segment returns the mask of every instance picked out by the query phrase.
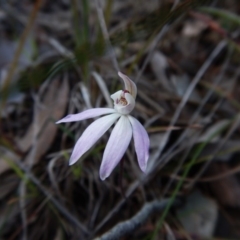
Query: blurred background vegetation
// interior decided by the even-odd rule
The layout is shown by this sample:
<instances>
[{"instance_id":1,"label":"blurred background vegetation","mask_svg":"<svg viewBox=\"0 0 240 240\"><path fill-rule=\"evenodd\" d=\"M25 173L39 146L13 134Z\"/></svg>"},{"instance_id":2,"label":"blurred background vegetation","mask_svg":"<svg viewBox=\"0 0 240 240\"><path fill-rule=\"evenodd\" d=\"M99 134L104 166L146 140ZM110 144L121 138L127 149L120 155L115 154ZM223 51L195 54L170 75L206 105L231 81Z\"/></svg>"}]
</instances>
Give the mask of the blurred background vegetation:
<instances>
[{"instance_id":1,"label":"blurred background vegetation","mask_svg":"<svg viewBox=\"0 0 240 240\"><path fill-rule=\"evenodd\" d=\"M240 239L240 96L239 69L240 57L240 4L238 0L61 0L50 1L43 0L0 0L0 239L71 240L109 239L154 240L160 239L177 240L199 240L206 239L227 240ZM69 157L76 141L92 120L58 125L54 123L67 114L80 112L89 108L111 106L109 95L123 88L117 74L119 70L129 76L138 86L137 102L133 114L147 129L151 141L148 171L145 175L139 170L132 142L124 158L124 166L118 166L107 180L101 181L98 174L103 152L109 136L109 132L86 154L73 166L68 165Z\"/></svg>"}]
</instances>

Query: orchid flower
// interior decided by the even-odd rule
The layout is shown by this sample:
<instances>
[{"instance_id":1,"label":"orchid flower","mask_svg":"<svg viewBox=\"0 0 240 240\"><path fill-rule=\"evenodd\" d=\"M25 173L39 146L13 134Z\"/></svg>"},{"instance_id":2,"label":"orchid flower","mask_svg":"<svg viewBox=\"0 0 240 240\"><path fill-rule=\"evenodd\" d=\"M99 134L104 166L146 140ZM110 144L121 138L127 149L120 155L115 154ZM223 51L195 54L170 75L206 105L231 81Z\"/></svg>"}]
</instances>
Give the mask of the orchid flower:
<instances>
[{"instance_id":1,"label":"orchid flower","mask_svg":"<svg viewBox=\"0 0 240 240\"><path fill-rule=\"evenodd\" d=\"M125 75L118 71L118 75L124 80L125 90L118 91L111 96L114 102L114 108L97 108L89 109L77 114L68 115L56 123L70 122L79 121L104 115L107 115L98 119L88 126L76 143L70 158L69 164L72 165L97 142L100 137L117 121L116 125L113 129L105 149L100 169L100 176L101 180L105 180L111 173L122 158L133 136L135 149L140 169L144 172L146 171L147 163L149 156L149 138L146 131L140 122L129 114L135 108L135 100L137 93L137 87L133 81Z\"/></svg>"}]
</instances>

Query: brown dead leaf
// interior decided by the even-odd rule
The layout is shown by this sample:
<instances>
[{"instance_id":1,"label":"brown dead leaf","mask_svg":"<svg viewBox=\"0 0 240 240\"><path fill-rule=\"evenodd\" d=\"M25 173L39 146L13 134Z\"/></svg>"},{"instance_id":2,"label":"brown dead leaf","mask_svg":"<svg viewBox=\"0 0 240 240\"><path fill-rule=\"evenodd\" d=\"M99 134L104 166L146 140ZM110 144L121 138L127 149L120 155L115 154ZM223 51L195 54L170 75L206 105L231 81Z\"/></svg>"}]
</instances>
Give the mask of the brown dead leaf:
<instances>
[{"instance_id":1,"label":"brown dead leaf","mask_svg":"<svg viewBox=\"0 0 240 240\"><path fill-rule=\"evenodd\" d=\"M229 229L230 227L233 234L234 239L239 239L240 233L239 228L240 230L240 205L239 201L240 197L240 185L239 180L237 175L230 174L232 175L227 175L222 178L212 182L205 183L203 184L205 191L206 189L221 207L221 211L224 215L225 220L226 218L226 223L224 223L224 227L229 224ZM213 176L219 175L222 173L227 173L231 171L231 169L228 163L213 163L209 168L206 175L209 178Z\"/></svg>"},{"instance_id":2,"label":"brown dead leaf","mask_svg":"<svg viewBox=\"0 0 240 240\"><path fill-rule=\"evenodd\" d=\"M211 182L208 183L208 187L212 190L211 191L220 204L231 207L240 207L239 198L240 200L240 187L239 182L236 176L234 175L230 175L217 181ZM224 163L214 163L216 164L212 164L211 168L208 171L208 176L213 176L220 173L229 171L230 169L228 165Z\"/></svg>"},{"instance_id":3,"label":"brown dead leaf","mask_svg":"<svg viewBox=\"0 0 240 240\"><path fill-rule=\"evenodd\" d=\"M186 22L183 28L182 33L184 36L189 37L198 37L202 32L204 30L207 28L207 24L205 22L198 20L194 20L196 21L190 21Z\"/></svg>"},{"instance_id":4,"label":"brown dead leaf","mask_svg":"<svg viewBox=\"0 0 240 240\"><path fill-rule=\"evenodd\" d=\"M190 11L189 15L200 21L202 21L202 24L207 25L204 27L207 28L205 27L207 26L214 31L220 34L221 36L226 37L227 35L227 34L226 30L221 27L220 24L207 15L205 14L193 11Z\"/></svg>"},{"instance_id":5,"label":"brown dead leaf","mask_svg":"<svg viewBox=\"0 0 240 240\"><path fill-rule=\"evenodd\" d=\"M60 119L63 115L65 111L67 104L67 100L69 92L69 88L66 78L61 84L61 80L56 80L52 81L48 87L44 97L43 98L42 103L37 105L35 109L34 119L25 136L21 139L19 139L18 144L19 148L24 152L28 151L32 147L25 160L26 164L33 165L44 155L51 145L53 141L57 131L57 127L54 121Z\"/></svg>"}]
</instances>

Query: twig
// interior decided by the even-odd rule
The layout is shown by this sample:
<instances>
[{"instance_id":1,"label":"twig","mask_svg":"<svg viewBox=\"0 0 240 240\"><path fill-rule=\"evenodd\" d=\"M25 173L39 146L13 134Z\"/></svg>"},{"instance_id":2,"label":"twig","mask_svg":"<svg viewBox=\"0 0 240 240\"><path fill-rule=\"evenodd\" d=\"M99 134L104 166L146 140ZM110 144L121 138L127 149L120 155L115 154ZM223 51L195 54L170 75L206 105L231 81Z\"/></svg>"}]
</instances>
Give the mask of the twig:
<instances>
[{"instance_id":1,"label":"twig","mask_svg":"<svg viewBox=\"0 0 240 240\"><path fill-rule=\"evenodd\" d=\"M207 168L210 164L216 155L223 147L227 141L229 139L239 126L240 122L240 115L239 113L236 117L236 120L231 127L227 133L225 137L222 142L218 146L213 153L211 159L207 161L197 174L194 179L187 187L189 189L193 187L194 185L206 170Z\"/></svg>"},{"instance_id":2,"label":"twig","mask_svg":"<svg viewBox=\"0 0 240 240\"><path fill-rule=\"evenodd\" d=\"M223 40L216 47L209 57L202 66L199 70L189 86L186 91L185 94L182 99L173 116L169 125L170 126L174 126L181 113L189 98L192 92L204 74L212 63L213 61L224 48L227 44L227 42ZM163 138L158 150L157 151L152 157L151 161L151 166L149 166L148 171L149 173L155 170L157 165L162 163L162 161L157 161L163 150L170 136L171 130L166 132Z\"/></svg>"},{"instance_id":3,"label":"twig","mask_svg":"<svg viewBox=\"0 0 240 240\"><path fill-rule=\"evenodd\" d=\"M26 201L25 203L26 199L25 197L26 195L26 183L25 181L21 181L21 183L19 187L19 191L20 199L19 203L20 207L22 221L23 225L23 229L21 230L23 230L22 237L23 240L27 240L28 233L27 224L27 218L26 209L25 205L26 207Z\"/></svg>"},{"instance_id":4,"label":"twig","mask_svg":"<svg viewBox=\"0 0 240 240\"><path fill-rule=\"evenodd\" d=\"M114 67L117 72L119 71L119 67L115 52L110 41L110 40L106 24L104 17L103 11L99 1L97 0L95 0L95 4L97 12L99 23L105 40L110 50L110 53Z\"/></svg>"},{"instance_id":5,"label":"twig","mask_svg":"<svg viewBox=\"0 0 240 240\"><path fill-rule=\"evenodd\" d=\"M88 234L88 231L86 227L81 223L79 221L72 213L68 211L68 209L64 206L55 198L53 196L49 191L48 189L44 187L41 183L25 165L20 161L14 161L15 165L16 163L20 169L24 171L27 176L27 178L31 180L39 189L54 205L64 216L78 228L82 231L82 234Z\"/></svg>"},{"instance_id":6,"label":"twig","mask_svg":"<svg viewBox=\"0 0 240 240\"><path fill-rule=\"evenodd\" d=\"M170 24L165 24L157 35L152 44L150 47L149 53L148 54L144 62L142 67L138 73L138 74L136 78L136 83L138 82L147 65L152 57L157 46L157 45L167 32L169 29L170 28ZM175 10L175 9L179 3L179 0L175 0L171 9L171 11Z\"/></svg>"},{"instance_id":7,"label":"twig","mask_svg":"<svg viewBox=\"0 0 240 240\"><path fill-rule=\"evenodd\" d=\"M126 221L120 223L115 226L109 231L100 237L94 239L97 240L116 240L121 238L131 233L142 225L150 216L163 210L167 205L169 201L169 199L162 199L164 200L150 202L145 204L141 210L134 216L130 219Z\"/></svg>"},{"instance_id":8,"label":"twig","mask_svg":"<svg viewBox=\"0 0 240 240\"><path fill-rule=\"evenodd\" d=\"M126 197L127 198L122 198L115 206L106 216L95 228L94 232L98 232L105 224L108 221L114 216L126 201L126 199L128 199L139 186L141 182L139 181L141 180L137 180L133 182L128 188L125 195Z\"/></svg>"},{"instance_id":9,"label":"twig","mask_svg":"<svg viewBox=\"0 0 240 240\"><path fill-rule=\"evenodd\" d=\"M212 158L207 161L202 168L195 177L195 181L192 181L190 185L189 184L189 188L193 186L194 184L201 176L205 171L209 165L215 157L215 156L223 147L232 134L233 134L239 125L240 123L240 117L239 113L236 117L236 121L234 122L232 126L227 133L227 135L225 137L223 142L221 142L215 150L212 156ZM235 83L238 78L240 74L240 70L238 70L233 78L233 82ZM228 92L232 92L233 88L234 88L234 84L233 83ZM211 111L214 112L214 111L215 110ZM212 114L211 112L210 114Z\"/></svg>"},{"instance_id":10,"label":"twig","mask_svg":"<svg viewBox=\"0 0 240 240\"><path fill-rule=\"evenodd\" d=\"M200 115L201 112L207 102L210 98L214 92L213 89L210 89L201 102L199 106L191 118L189 122L189 125L192 125ZM178 165L174 172L174 175L177 175L180 170L181 170L182 166L186 159L192 147L195 143L195 140L199 137L199 133L195 135L195 136L188 146L188 148L186 152L181 160ZM229 53L229 55L227 59L225 61L223 67L215 80L213 84L214 87L218 86L223 78L224 74L225 73L229 63L230 59L230 54L232 53ZM173 178L172 180L171 178L164 190L162 196L163 196L163 198L170 188L173 182ZM188 129L186 129L179 139L179 143L181 143L189 132Z\"/></svg>"},{"instance_id":11,"label":"twig","mask_svg":"<svg viewBox=\"0 0 240 240\"><path fill-rule=\"evenodd\" d=\"M214 175L210 177L198 178L197 180L194 178L185 178L184 181L186 182L190 182L190 183L194 181L195 182L211 182L218 181L233 175L239 173L240 171L240 165L234 168L219 174ZM172 179L179 180L183 177L174 174L170 176L171 178Z\"/></svg>"},{"instance_id":12,"label":"twig","mask_svg":"<svg viewBox=\"0 0 240 240\"><path fill-rule=\"evenodd\" d=\"M108 105L108 107L111 107L112 109L113 105L112 100L111 100L109 91L108 90L105 82L101 76L96 72L92 72L92 74L98 85L101 90L104 97Z\"/></svg>"},{"instance_id":13,"label":"twig","mask_svg":"<svg viewBox=\"0 0 240 240\"><path fill-rule=\"evenodd\" d=\"M169 25L167 23L160 31L154 40L151 46L150 47L149 53L148 54L144 62L142 67L138 73L137 77L136 78L136 83L138 82L147 65L152 57L155 49L157 46L157 45L159 42L169 29Z\"/></svg>"}]
</instances>

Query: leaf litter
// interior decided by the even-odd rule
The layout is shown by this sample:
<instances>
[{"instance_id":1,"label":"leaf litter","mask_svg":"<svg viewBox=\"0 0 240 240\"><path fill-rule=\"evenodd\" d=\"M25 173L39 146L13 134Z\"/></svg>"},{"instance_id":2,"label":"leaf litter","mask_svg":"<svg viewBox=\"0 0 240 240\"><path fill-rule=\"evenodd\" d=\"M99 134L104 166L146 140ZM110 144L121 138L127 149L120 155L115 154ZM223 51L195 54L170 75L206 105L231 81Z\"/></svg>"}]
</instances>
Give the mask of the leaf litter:
<instances>
[{"instance_id":1,"label":"leaf litter","mask_svg":"<svg viewBox=\"0 0 240 240\"><path fill-rule=\"evenodd\" d=\"M0 239L103 239L122 222L130 224L134 216L140 216L145 204L160 201L167 202L166 207L159 212L148 212L146 220L126 234L125 239L203 239L207 238L234 239L239 238L239 132L239 30L239 1L169 1L105 1L39 1L35 3L23 0L21 4L1 3L0 24L1 39L0 46L0 79L6 79L9 67L15 58L18 44L24 46L10 82L10 91L5 106L0 95L1 116L0 121ZM123 165L116 169L108 179L103 182L99 180L98 173L102 154L108 138L107 134L73 166L68 167L68 160L76 140L92 120L61 126L55 125L55 121L67 114L74 114L90 108L113 106L109 95L122 88L117 75L119 69L137 82L138 94L133 115L145 126L150 136L150 158L147 174L142 174L136 166L133 143L123 158ZM26 39L20 34L29 26ZM28 18L34 11L35 16Z\"/></svg>"}]
</instances>

